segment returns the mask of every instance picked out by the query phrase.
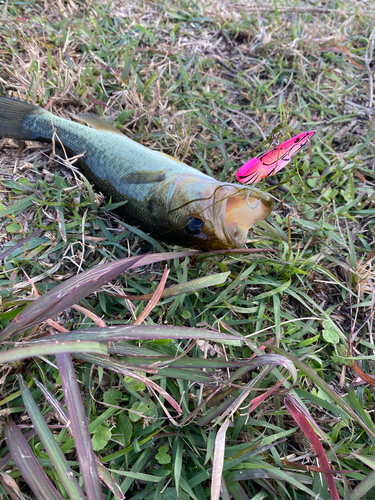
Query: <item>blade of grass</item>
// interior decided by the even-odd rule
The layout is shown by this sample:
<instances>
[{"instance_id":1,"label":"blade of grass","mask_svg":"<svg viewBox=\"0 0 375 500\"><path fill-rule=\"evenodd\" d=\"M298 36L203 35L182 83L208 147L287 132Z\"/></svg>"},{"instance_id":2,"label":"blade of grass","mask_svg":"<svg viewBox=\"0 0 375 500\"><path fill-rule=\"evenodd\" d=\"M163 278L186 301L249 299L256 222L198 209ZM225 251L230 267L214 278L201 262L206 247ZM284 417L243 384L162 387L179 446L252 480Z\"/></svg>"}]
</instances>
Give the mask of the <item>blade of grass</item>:
<instances>
[{"instance_id":1,"label":"blade of grass","mask_svg":"<svg viewBox=\"0 0 375 500\"><path fill-rule=\"evenodd\" d=\"M56 489L49 478L44 471L27 442L24 436L13 421L10 420L4 424L4 436L11 456L15 464L19 470L23 478L33 492L37 500L63 500L62 496Z\"/></svg>"},{"instance_id":2,"label":"blade of grass","mask_svg":"<svg viewBox=\"0 0 375 500\"><path fill-rule=\"evenodd\" d=\"M230 422L228 417L218 430L215 440L212 475L211 484L211 500L219 500L222 480L222 476L224 460L224 456L226 441L226 433Z\"/></svg>"},{"instance_id":3,"label":"blade of grass","mask_svg":"<svg viewBox=\"0 0 375 500\"><path fill-rule=\"evenodd\" d=\"M13 362L33 357L37 357L51 355L55 355L59 353L66 353L79 352L86 353L88 352L101 354L105 355L108 354L108 350L106 346L97 342L91 341L87 342L75 341L71 341L67 340L62 342L58 341L60 340L52 341L49 337L48 342L41 344L34 344L27 347L15 347L12 349L0 352L0 364Z\"/></svg>"},{"instance_id":4,"label":"blade of grass","mask_svg":"<svg viewBox=\"0 0 375 500\"><path fill-rule=\"evenodd\" d=\"M247 481L262 478L271 478L277 481L284 481L294 486L297 490L301 490L310 495L311 495L314 500L326 500L306 486L304 483L312 483L311 478L303 474L299 474L283 471L271 466L264 467L262 468L255 468L255 467L234 471L225 476L227 484L234 481Z\"/></svg>"},{"instance_id":5,"label":"blade of grass","mask_svg":"<svg viewBox=\"0 0 375 500\"><path fill-rule=\"evenodd\" d=\"M142 265L146 265L165 260L199 254L201 252L187 251L185 252L175 252L147 255L143 255L135 257L127 258L97 266L67 280L42 296L20 312L16 318L0 333L0 341L23 330L31 328L41 322L58 314L84 298L102 286L109 281L115 278L126 270Z\"/></svg>"},{"instance_id":6,"label":"blade of grass","mask_svg":"<svg viewBox=\"0 0 375 500\"><path fill-rule=\"evenodd\" d=\"M0 341L23 330L31 328L39 323L48 319L63 311L82 299L100 287L107 282L121 274L133 264L141 260L143 256L138 257L129 258L97 266L67 280L42 296L20 312L16 318L0 333Z\"/></svg>"},{"instance_id":7,"label":"blade of grass","mask_svg":"<svg viewBox=\"0 0 375 500\"><path fill-rule=\"evenodd\" d=\"M74 368L71 358L68 354L57 354L56 359L62 384L70 422L70 426L74 440L81 472L87 496L91 500L104 500L94 453L92 445L86 417Z\"/></svg>"},{"instance_id":8,"label":"blade of grass","mask_svg":"<svg viewBox=\"0 0 375 500\"><path fill-rule=\"evenodd\" d=\"M352 385L348 389L349 400L353 409L356 413L362 420L372 431L375 435L375 426L373 422L367 412L363 407L363 406L358 399ZM375 438L372 436L370 436L373 446L375 446Z\"/></svg>"},{"instance_id":9,"label":"blade of grass","mask_svg":"<svg viewBox=\"0 0 375 500\"><path fill-rule=\"evenodd\" d=\"M234 335L205 329L179 326L158 325L123 325L104 327L92 328L61 334L54 335L54 340L65 341L70 339L83 341L93 338L97 341L101 342L129 340L181 339L203 339L227 343L231 342L238 346L241 345L242 337L237 337ZM41 344L50 341L49 337L45 337L28 343L34 345Z\"/></svg>"},{"instance_id":10,"label":"blade of grass","mask_svg":"<svg viewBox=\"0 0 375 500\"><path fill-rule=\"evenodd\" d=\"M359 460L360 460L370 468L372 469L372 473L371 471L364 480L363 480L350 492L349 497L350 500L360 500L366 498L366 494L373 490L375 487L375 461L373 456L367 456L356 453L351 454Z\"/></svg>"},{"instance_id":11,"label":"blade of grass","mask_svg":"<svg viewBox=\"0 0 375 500\"><path fill-rule=\"evenodd\" d=\"M89 427L90 434L94 433L97 428L113 415L117 410L117 408L110 407L98 416L94 421L90 422ZM74 447L74 442L73 438L69 438L64 444L62 444L61 448L63 453L67 453L71 451Z\"/></svg>"},{"instance_id":12,"label":"blade of grass","mask_svg":"<svg viewBox=\"0 0 375 500\"><path fill-rule=\"evenodd\" d=\"M25 498L22 493L18 485L14 479L8 474L2 471L0 471L0 483L5 491L5 493L8 493L10 499L13 500L25 500Z\"/></svg>"},{"instance_id":13,"label":"blade of grass","mask_svg":"<svg viewBox=\"0 0 375 500\"><path fill-rule=\"evenodd\" d=\"M177 438L175 442L174 449L175 453L174 454L174 474L176 493L177 498L179 495L179 490L182 471L183 454L183 450L184 444L181 438Z\"/></svg>"},{"instance_id":14,"label":"blade of grass","mask_svg":"<svg viewBox=\"0 0 375 500\"><path fill-rule=\"evenodd\" d=\"M109 470L101 463L97 457L95 457L99 476L101 480L112 492L119 500L123 500L126 498L123 494L119 485L111 474ZM117 470L113 472L117 472Z\"/></svg>"},{"instance_id":15,"label":"blade of grass","mask_svg":"<svg viewBox=\"0 0 375 500\"><path fill-rule=\"evenodd\" d=\"M341 408L354 420L358 423L373 437L375 437L375 433L360 419L357 415L344 401L340 395L316 374L316 373L294 356L286 351L273 345L269 345L268 347L281 355L285 356L293 362L295 366L303 372L307 376L323 391Z\"/></svg>"},{"instance_id":16,"label":"blade of grass","mask_svg":"<svg viewBox=\"0 0 375 500\"><path fill-rule=\"evenodd\" d=\"M67 413L64 408L61 404L49 390L41 383L35 378L33 379L37 386L41 391L46 399L52 407L58 420L67 426L71 432L70 421ZM98 473L100 478L113 493L121 500L124 498L120 488L105 466L101 463L95 455L96 465L98 469Z\"/></svg>"},{"instance_id":17,"label":"blade of grass","mask_svg":"<svg viewBox=\"0 0 375 500\"><path fill-rule=\"evenodd\" d=\"M34 197L33 196L29 196L20 200L0 211L0 218L4 216L5 215L11 215L9 214L16 215L20 212L31 206L33 206L33 201Z\"/></svg>"},{"instance_id":18,"label":"blade of grass","mask_svg":"<svg viewBox=\"0 0 375 500\"><path fill-rule=\"evenodd\" d=\"M37 432L38 436L42 443L57 472L64 487L72 499L77 500L85 500L86 498L78 484L75 476L54 437L38 408L33 398L22 377L18 374L18 380L20 385L22 398L27 412Z\"/></svg>"},{"instance_id":19,"label":"blade of grass","mask_svg":"<svg viewBox=\"0 0 375 500\"><path fill-rule=\"evenodd\" d=\"M298 409L294 404L294 398L288 395L285 399L286 406L291 415L311 444L321 467L326 470L331 471L331 470L325 451L317 435L307 419ZM329 490L331 494L332 500L340 500L336 485L333 478L332 473L323 473L327 482Z\"/></svg>"},{"instance_id":20,"label":"blade of grass","mask_svg":"<svg viewBox=\"0 0 375 500\"><path fill-rule=\"evenodd\" d=\"M17 242L17 243L10 248L8 249L0 255L0 260L6 259L5 258L9 255L13 253L13 252L24 244L31 240L40 234L43 230L44 229L39 229L30 235Z\"/></svg>"},{"instance_id":21,"label":"blade of grass","mask_svg":"<svg viewBox=\"0 0 375 500\"><path fill-rule=\"evenodd\" d=\"M167 266L166 266L161 280L157 288L149 302L146 307L142 310L141 314L137 317L133 324L138 325L142 323L147 317L151 312L158 302L163 292L165 285L169 272Z\"/></svg>"},{"instance_id":22,"label":"blade of grass","mask_svg":"<svg viewBox=\"0 0 375 500\"><path fill-rule=\"evenodd\" d=\"M10 453L9 453L3 457L0 461L0 470L2 470L7 464L11 459ZM36 435L36 433L35 429L33 429L27 433L24 437L27 442L34 436ZM48 414L44 416L44 420L47 422L52 418L53 414L53 412L49 412ZM20 394L20 391L16 391L19 392Z\"/></svg>"},{"instance_id":23,"label":"blade of grass","mask_svg":"<svg viewBox=\"0 0 375 500\"><path fill-rule=\"evenodd\" d=\"M212 286L216 286L225 283L231 271L198 278L190 281L189 282L171 286L163 290L160 299L164 298L169 297L185 294L193 293L201 289L206 288ZM151 292L150 294L136 295L123 294L123 295L112 294L108 294L108 295L121 297L129 300L138 301L149 300L153 295Z\"/></svg>"},{"instance_id":24,"label":"blade of grass","mask_svg":"<svg viewBox=\"0 0 375 500\"><path fill-rule=\"evenodd\" d=\"M92 356L88 354L80 354L78 357L88 362L116 372L132 378L139 381L143 382L147 386L152 389L160 393L172 406L177 412L180 415L182 412L180 405L172 398L170 394L154 382L148 378L138 373L131 371L128 366L120 360L114 359L109 358Z\"/></svg>"}]
</instances>

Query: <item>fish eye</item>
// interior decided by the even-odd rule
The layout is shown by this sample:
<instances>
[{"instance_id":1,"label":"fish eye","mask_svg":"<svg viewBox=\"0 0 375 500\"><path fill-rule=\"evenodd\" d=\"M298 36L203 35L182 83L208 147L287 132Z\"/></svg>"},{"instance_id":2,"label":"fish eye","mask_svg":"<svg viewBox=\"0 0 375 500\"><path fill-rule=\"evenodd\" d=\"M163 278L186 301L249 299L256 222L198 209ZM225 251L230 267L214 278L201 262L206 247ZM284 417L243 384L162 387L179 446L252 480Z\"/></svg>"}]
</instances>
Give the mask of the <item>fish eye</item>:
<instances>
[{"instance_id":1,"label":"fish eye","mask_svg":"<svg viewBox=\"0 0 375 500\"><path fill-rule=\"evenodd\" d=\"M197 235L201 233L203 229L204 223L201 219L197 217L189 218L185 226L184 231L187 236L192 236Z\"/></svg>"}]
</instances>

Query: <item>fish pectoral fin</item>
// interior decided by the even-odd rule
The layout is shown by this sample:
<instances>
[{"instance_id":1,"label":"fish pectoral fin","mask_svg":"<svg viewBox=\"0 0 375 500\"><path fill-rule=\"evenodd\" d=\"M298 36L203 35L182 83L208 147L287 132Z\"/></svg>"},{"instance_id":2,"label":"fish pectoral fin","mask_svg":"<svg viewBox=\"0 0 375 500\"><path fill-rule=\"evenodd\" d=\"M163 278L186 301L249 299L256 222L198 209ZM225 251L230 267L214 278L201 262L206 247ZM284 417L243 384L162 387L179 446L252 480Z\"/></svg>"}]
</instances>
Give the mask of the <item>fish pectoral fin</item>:
<instances>
[{"instance_id":1,"label":"fish pectoral fin","mask_svg":"<svg viewBox=\"0 0 375 500\"><path fill-rule=\"evenodd\" d=\"M166 177L165 171L140 171L129 174L126 174L121 177L121 182L132 184L140 184L158 182L164 181Z\"/></svg>"},{"instance_id":2,"label":"fish pectoral fin","mask_svg":"<svg viewBox=\"0 0 375 500\"><path fill-rule=\"evenodd\" d=\"M81 113L76 116L78 117L87 124L93 128L97 130L114 133L124 136L124 134L106 121L93 115L84 113Z\"/></svg>"}]
</instances>

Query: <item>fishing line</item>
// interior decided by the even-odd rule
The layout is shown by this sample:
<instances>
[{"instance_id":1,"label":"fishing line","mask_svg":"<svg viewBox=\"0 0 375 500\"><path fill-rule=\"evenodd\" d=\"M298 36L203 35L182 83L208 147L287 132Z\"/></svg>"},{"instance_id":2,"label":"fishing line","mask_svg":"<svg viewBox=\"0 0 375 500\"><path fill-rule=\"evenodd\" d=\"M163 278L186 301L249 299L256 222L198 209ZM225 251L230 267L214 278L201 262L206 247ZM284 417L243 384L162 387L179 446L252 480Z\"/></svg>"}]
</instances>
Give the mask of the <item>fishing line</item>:
<instances>
[{"instance_id":1,"label":"fishing line","mask_svg":"<svg viewBox=\"0 0 375 500\"><path fill-rule=\"evenodd\" d=\"M255 206L251 206L249 203L249 197L253 189L253 185L250 185L251 189L250 190L244 198L244 201L246 197L246 201L247 205L250 209L256 209L259 205L261 201L261 199L259 199L257 204Z\"/></svg>"},{"instance_id":2,"label":"fishing line","mask_svg":"<svg viewBox=\"0 0 375 500\"><path fill-rule=\"evenodd\" d=\"M213 201L213 203L209 205L194 216L198 217L205 211L217 204L222 202L228 199L241 193L241 191L248 190L248 187L239 188L229 183L223 185L217 186L214 190L213 194L208 197L203 198L199 198L200 201L205 200L209 200L214 198L217 190L223 187L235 187L237 190L237 192L225 196L219 200ZM197 201L199 199L193 199L183 204L178 207L168 211L168 215L188 205ZM251 193L253 189L253 186L251 186L251 189L243 199L247 198L246 199L248 207L252 209L256 208L262 200L260 199L255 207L251 207L248 201L248 197ZM176 231L172 229L162 233L163 235ZM189 221L188 221L179 229L182 229L186 227Z\"/></svg>"},{"instance_id":3,"label":"fishing line","mask_svg":"<svg viewBox=\"0 0 375 500\"><path fill-rule=\"evenodd\" d=\"M217 190L223 187L229 186L230 187L234 187L232 184L228 183L227 185L225 184L215 187L213 194L208 197L200 198L196 198L186 202L182 205L173 209L168 211L168 214L170 214L185 207L190 204L196 202L197 200L202 201L209 200L215 196ZM210 205L201 211L200 213L207 209L211 207L215 204L239 193L234 194L234 193L225 197L220 200L216 201L211 205ZM245 187L241 189L237 188L239 192L243 190L248 188L245 188Z\"/></svg>"},{"instance_id":4,"label":"fishing line","mask_svg":"<svg viewBox=\"0 0 375 500\"><path fill-rule=\"evenodd\" d=\"M225 200L238 195L241 191L248 190L248 187L239 188L229 183L228 184L224 184L216 187L213 194L211 196L203 198L199 198L193 199L187 202L180 206L168 211L168 215L186 206L199 200L200 201L205 200L209 200L215 196L217 190L223 187L236 187L237 191L238 192L230 194L225 196L219 200L214 201L213 203L200 211L197 215L199 215L213 206ZM251 189L247 196L252 192L254 186L251 186ZM245 201L245 196L244 199Z\"/></svg>"}]
</instances>

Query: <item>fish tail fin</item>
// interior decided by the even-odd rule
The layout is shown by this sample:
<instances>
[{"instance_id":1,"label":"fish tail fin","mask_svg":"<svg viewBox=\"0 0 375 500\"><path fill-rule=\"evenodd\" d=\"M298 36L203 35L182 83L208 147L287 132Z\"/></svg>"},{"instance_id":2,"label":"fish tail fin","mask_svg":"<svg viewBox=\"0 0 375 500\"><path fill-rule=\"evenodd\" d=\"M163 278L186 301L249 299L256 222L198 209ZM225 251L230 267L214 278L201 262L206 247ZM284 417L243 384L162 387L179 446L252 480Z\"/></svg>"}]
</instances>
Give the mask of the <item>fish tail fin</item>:
<instances>
[{"instance_id":1,"label":"fish tail fin","mask_svg":"<svg viewBox=\"0 0 375 500\"><path fill-rule=\"evenodd\" d=\"M26 102L1 96L0 97L0 137L7 138L29 139L33 139L35 134L31 131L27 125L27 118L36 113L45 112L42 108Z\"/></svg>"}]
</instances>

